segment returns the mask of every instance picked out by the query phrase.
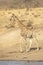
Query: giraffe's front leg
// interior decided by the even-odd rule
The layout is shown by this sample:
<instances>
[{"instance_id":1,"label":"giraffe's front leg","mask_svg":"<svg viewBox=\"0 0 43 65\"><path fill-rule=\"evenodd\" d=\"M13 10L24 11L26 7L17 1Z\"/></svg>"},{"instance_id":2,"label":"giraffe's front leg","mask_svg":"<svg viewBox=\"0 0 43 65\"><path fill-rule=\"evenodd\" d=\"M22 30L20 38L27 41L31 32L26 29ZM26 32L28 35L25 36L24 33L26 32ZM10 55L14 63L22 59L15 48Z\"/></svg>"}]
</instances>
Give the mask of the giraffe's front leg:
<instances>
[{"instance_id":1,"label":"giraffe's front leg","mask_svg":"<svg viewBox=\"0 0 43 65\"><path fill-rule=\"evenodd\" d=\"M27 52L30 51L30 50L32 43L33 40L32 39L28 39L27 46L26 45L26 50ZM28 48L28 42L30 44Z\"/></svg>"},{"instance_id":2,"label":"giraffe's front leg","mask_svg":"<svg viewBox=\"0 0 43 65\"><path fill-rule=\"evenodd\" d=\"M29 51L30 51L30 49L32 45L33 39L30 39Z\"/></svg>"},{"instance_id":3,"label":"giraffe's front leg","mask_svg":"<svg viewBox=\"0 0 43 65\"><path fill-rule=\"evenodd\" d=\"M29 38L26 38L26 46L25 46L26 48L26 52L30 51L29 50Z\"/></svg>"},{"instance_id":4,"label":"giraffe's front leg","mask_svg":"<svg viewBox=\"0 0 43 65\"><path fill-rule=\"evenodd\" d=\"M34 40L30 39L30 40L29 50L29 52L32 45L32 41Z\"/></svg>"},{"instance_id":5,"label":"giraffe's front leg","mask_svg":"<svg viewBox=\"0 0 43 65\"><path fill-rule=\"evenodd\" d=\"M25 51L23 50L24 44L24 40L25 42L24 37L21 37L20 40L20 52L21 52Z\"/></svg>"}]
</instances>

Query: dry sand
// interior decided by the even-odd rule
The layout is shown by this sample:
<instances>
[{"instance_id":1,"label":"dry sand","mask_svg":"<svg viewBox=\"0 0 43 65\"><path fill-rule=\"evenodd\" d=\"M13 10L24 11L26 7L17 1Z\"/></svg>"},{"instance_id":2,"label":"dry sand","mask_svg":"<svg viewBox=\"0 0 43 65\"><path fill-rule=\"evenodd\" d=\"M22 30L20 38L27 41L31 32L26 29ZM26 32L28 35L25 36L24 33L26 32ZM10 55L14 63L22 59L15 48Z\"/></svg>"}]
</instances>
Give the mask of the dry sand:
<instances>
[{"instance_id":1,"label":"dry sand","mask_svg":"<svg viewBox=\"0 0 43 65\"><path fill-rule=\"evenodd\" d=\"M9 32L9 30L4 34L3 32L1 36L0 34L0 60L37 60L35 61L39 60L37 61L43 60L43 40L42 35L43 31L42 31L40 36L39 37L39 44L40 50L38 51L35 49L36 47L35 48L33 43L31 51L27 52L25 51L24 50L22 54L20 51L20 36L21 38L20 33L20 29L14 30L15 29L11 29ZM41 35L41 40L40 38Z\"/></svg>"}]
</instances>

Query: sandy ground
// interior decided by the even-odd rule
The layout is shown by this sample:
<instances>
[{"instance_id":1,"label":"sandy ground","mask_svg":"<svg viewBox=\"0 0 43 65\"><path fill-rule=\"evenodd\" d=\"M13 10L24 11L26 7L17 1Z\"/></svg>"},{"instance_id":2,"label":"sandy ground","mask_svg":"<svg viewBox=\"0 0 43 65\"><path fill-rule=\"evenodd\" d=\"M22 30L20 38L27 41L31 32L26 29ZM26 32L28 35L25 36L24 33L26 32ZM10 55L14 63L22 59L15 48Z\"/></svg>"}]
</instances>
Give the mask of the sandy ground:
<instances>
[{"instance_id":1,"label":"sandy ground","mask_svg":"<svg viewBox=\"0 0 43 65\"><path fill-rule=\"evenodd\" d=\"M26 52L24 49L23 53L20 52L20 36L21 38L20 33L20 29L15 30L13 29L9 30L6 30L6 32L2 31L4 32L0 35L0 60L34 60L38 61L43 60L43 39L42 35L43 35L43 31L40 32L41 34L39 37L39 44L40 50L38 51L37 52L35 44L32 45L31 50L32 51ZM23 43L23 48L25 49L24 45ZM0 31L0 33L1 33L1 32ZM40 36L41 36L41 37L40 38Z\"/></svg>"}]
</instances>

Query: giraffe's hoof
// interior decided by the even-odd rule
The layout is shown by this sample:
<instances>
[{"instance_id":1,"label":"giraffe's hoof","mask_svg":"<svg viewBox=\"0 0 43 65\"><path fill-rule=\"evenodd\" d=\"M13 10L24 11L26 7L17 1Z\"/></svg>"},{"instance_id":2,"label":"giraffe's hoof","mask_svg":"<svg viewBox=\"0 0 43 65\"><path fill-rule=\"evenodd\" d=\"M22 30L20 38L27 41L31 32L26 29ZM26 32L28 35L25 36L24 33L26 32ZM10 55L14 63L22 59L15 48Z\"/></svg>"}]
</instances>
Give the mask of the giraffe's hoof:
<instances>
[{"instance_id":1,"label":"giraffe's hoof","mask_svg":"<svg viewBox=\"0 0 43 65\"><path fill-rule=\"evenodd\" d=\"M39 48L37 48L37 51L39 51Z\"/></svg>"},{"instance_id":2,"label":"giraffe's hoof","mask_svg":"<svg viewBox=\"0 0 43 65\"><path fill-rule=\"evenodd\" d=\"M30 50L31 49L26 49L26 52L29 52Z\"/></svg>"}]
</instances>

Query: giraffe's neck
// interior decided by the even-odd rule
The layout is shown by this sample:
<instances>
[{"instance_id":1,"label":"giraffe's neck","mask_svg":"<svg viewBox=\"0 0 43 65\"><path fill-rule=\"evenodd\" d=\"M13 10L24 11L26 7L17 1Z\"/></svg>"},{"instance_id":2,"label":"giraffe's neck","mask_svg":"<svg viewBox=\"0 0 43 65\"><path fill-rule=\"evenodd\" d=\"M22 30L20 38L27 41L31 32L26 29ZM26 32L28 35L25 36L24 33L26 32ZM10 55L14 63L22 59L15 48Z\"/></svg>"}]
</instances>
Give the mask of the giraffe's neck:
<instances>
[{"instance_id":1,"label":"giraffe's neck","mask_svg":"<svg viewBox=\"0 0 43 65\"><path fill-rule=\"evenodd\" d=\"M29 37L27 36L30 35L30 38L32 38L32 31L27 28L22 22L22 21L19 20L18 17L15 16L17 22L19 27L21 30L21 36L25 37ZM29 33L30 34L28 34L28 33Z\"/></svg>"},{"instance_id":2,"label":"giraffe's neck","mask_svg":"<svg viewBox=\"0 0 43 65\"><path fill-rule=\"evenodd\" d=\"M26 30L26 26L22 23L23 22L19 20L17 16L15 16L15 19L18 24L18 27L22 30Z\"/></svg>"}]
</instances>

